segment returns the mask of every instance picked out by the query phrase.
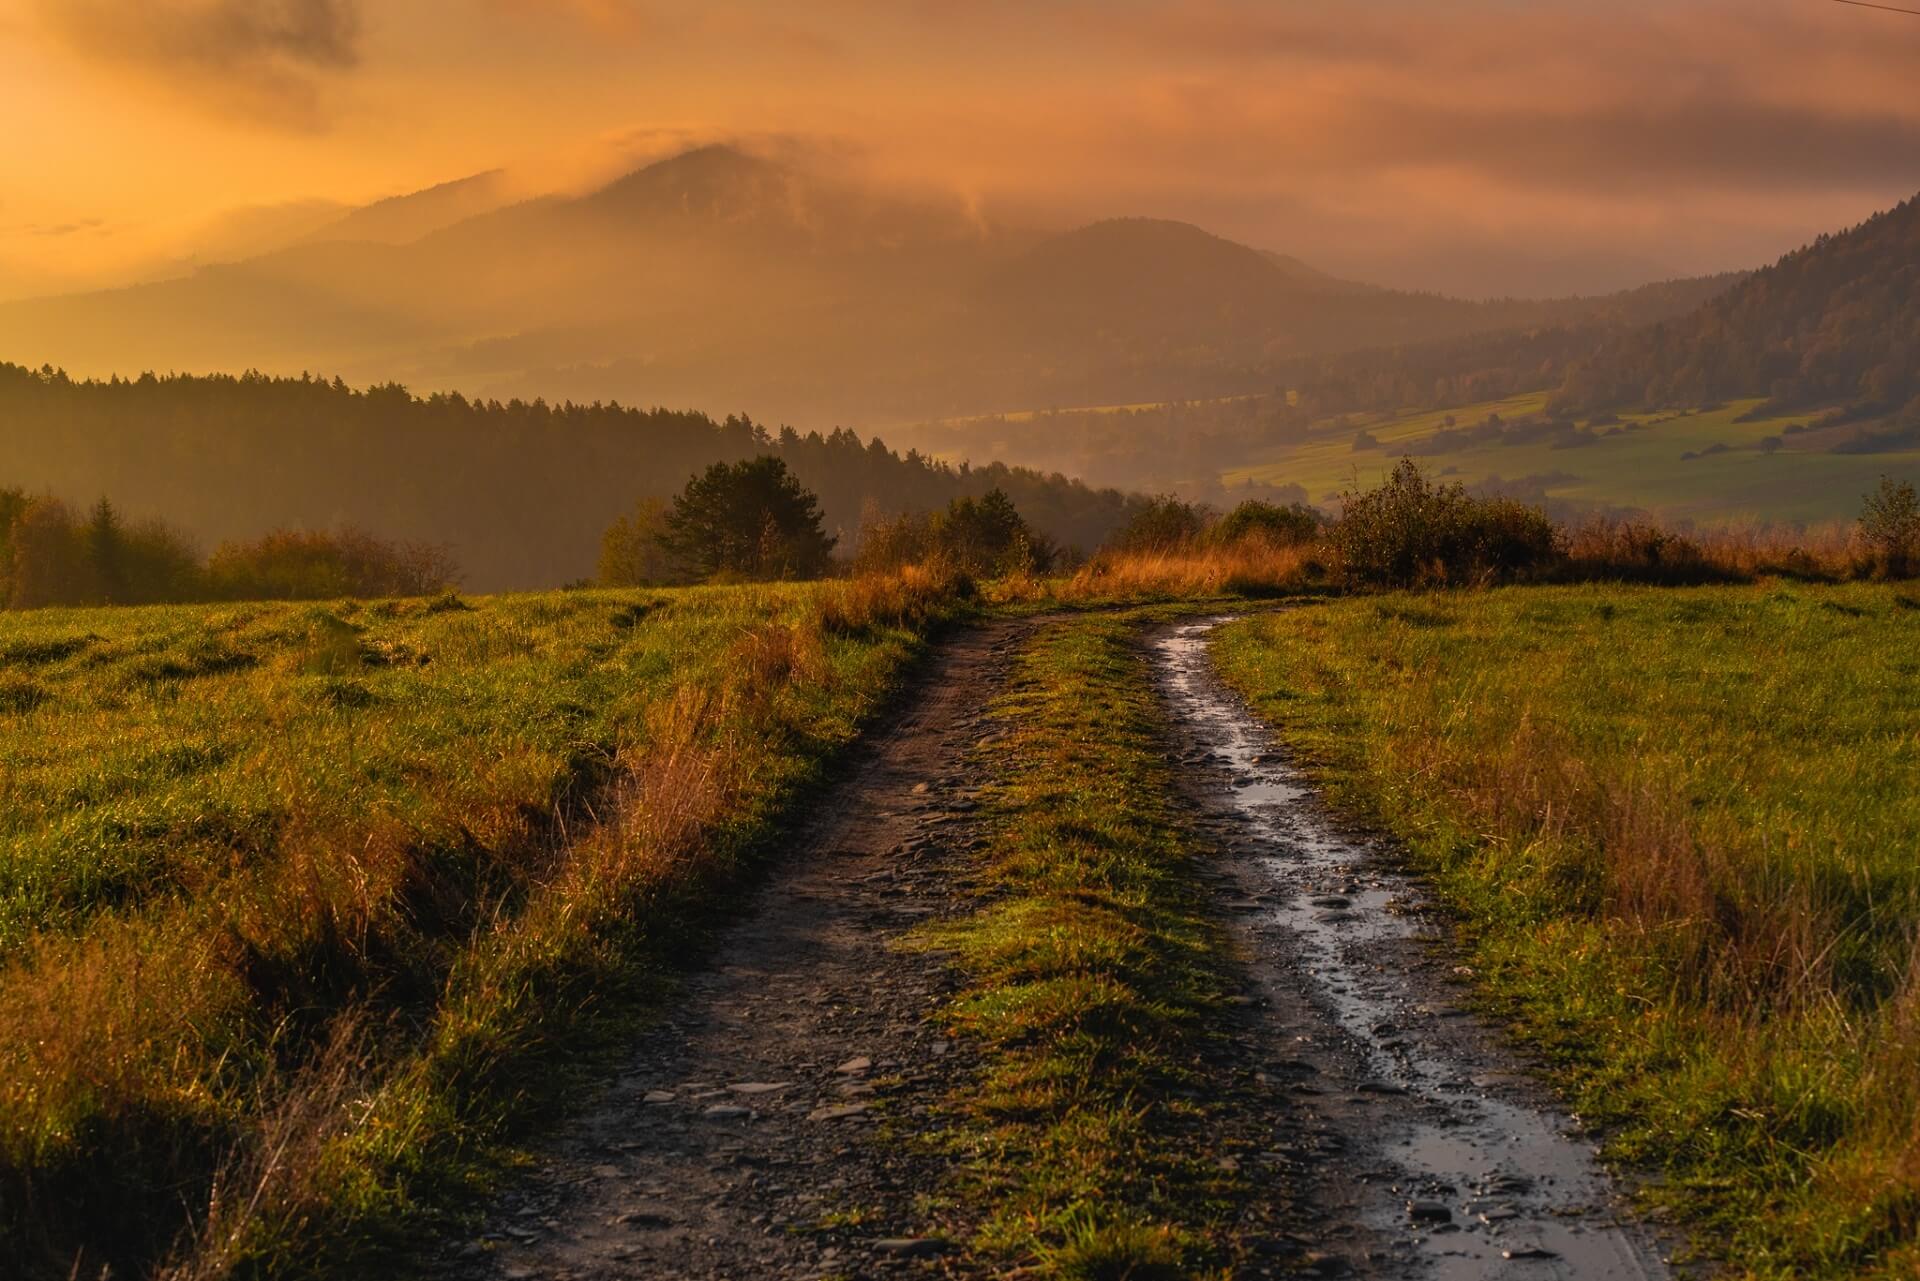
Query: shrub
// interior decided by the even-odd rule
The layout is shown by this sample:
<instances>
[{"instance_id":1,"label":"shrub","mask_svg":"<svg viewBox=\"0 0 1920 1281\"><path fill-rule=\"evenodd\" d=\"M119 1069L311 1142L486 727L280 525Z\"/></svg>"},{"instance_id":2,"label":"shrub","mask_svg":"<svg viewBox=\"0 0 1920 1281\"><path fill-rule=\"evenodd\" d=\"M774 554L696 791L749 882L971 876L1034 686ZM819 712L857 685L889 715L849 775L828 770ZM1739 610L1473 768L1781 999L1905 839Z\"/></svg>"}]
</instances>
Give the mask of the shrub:
<instances>
[{"instance_id":1,"label":"shrub","mask_svg":"<svg viewBox=\"0 0 1920 1281\"><path fill-rule=\"evenodd\" d=\"M1108 549L1130 553L1172 551L1197 541L1206 531L1214 514L1203 505L1188 503L1170 495L1163 495L1148 502L1109 540Z\"/></svg>"},{"instance_id":2,"label":"shrub","mask_svg":"<svg viewBox=\"0 0 1920 1281\"><path fill-rule=\"evenodd\" d=\"M603 534L597 577L600 586L625 587L670 583L680 576L680 567L660 541L666 530L667 503L657 498L642 498L630 514L618 518Z\"/></svg>"},{"instance_id":3,"label":"shrub","mask_svg":"<svg viewBox=\"0 0 1920 1281\"><path fill-rule=\"evenodd\" d=\"M1858 526L1871 558L1873 571L1888 577L1909 577L1920 560L1920 499L1912 483L1883 476L1877 491L1865 496Z\"/></svg>"},{"instance_id":4,"label":"shrub","mask_svg":"<svg viewBox=\"0 0 1920 1281\"><path fill-rule=\"evenodd\" d=\"M1284 506L1255 500L1240 503L1211 530L1211 541L1224 546L1258 538L1277 545L1294 546L1310 542L1318 537L1325 520L1318 510L1302 503L1295 503Z\"/></svg>"},{"instance_id":5,"label":"shrub","mask_svg":"<svg viewBox=\"0 0 1920 1281\"><path fill-rule=\"evenodd\" d=\"M1393 586L1506 578L1545 568L1564 558L1561 533L1541 511L1504 498L1473 498L1460 484L1434 485L1411 459L1402 459L1386 482L1370 492L1345 494L1342 515L1329 530L1329 539L1347 576L1360 582Z\"/></svg>"},{"instance_id":6,"label":"shrub","mask_svg":"<svg viewBox=\"0 0 1920 1281\"><path fill-rule=\"evenodd\" d=\"M1004 492L997 488L978 498L964 497L933 513L905 513L891 518L870 514L863 525L853 567L858 574L892 573L910 565L936 563L967 577L990 578L1047 572L1060 556L1053 543L1027 523Z\"/></svg>"},{"instance_id":7,"label":"shrub","mask_svg":"<svg viewBox=\"0 0 1920 1281\"><path fill-rule=\"evenodd\" d=\"M355 528L332 532L278 530L254 541L223 543L210 559L206 570L210 595L219 599L323 600L341 597L430 596L444 592L456 582L459 575L445 548L423 544L388 542Z\"/></svg>"}]
</instances>

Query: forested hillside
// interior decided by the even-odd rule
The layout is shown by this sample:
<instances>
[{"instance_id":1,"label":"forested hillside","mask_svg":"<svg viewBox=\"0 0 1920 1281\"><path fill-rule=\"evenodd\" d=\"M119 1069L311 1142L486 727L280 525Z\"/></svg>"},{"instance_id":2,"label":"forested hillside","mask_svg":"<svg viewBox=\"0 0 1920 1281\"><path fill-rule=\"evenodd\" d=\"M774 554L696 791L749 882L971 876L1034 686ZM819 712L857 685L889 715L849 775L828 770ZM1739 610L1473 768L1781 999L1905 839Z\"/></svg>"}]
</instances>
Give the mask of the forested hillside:
<instances>
[{"instance_id":1,"label":"forested hillside","mask_svg":"<svg viewBox=\"0 0 1920 1281\"><path fill-rule=\"evenodd\" d=\"M447 545L471 589L487 590L549 586L592 574L602 530L641 497L670 495L706 464L764 454L779 455L820 498L828 529L850 544L866 508L887 514L936 507L998 486L1036 527L1067 546L1092 547L1129 516L1131 502L1119 493L1018 468L947 466L841 430L828 434L769 431L741 416L718 421L701 413L595 405L476 401L455 394L418 398L395 384L361 390L312 378L152 376L99 383L0 363L0 482L88 504L104 493L135 517L160 516L207 542L253 537L277 528L359 526L395 540Z\"/></svg>"},{"instance_id":2,"label":"forested hillside","mask_svg":"<svg viewBox=\"0 0 1920 1281\"><path fill-rule=\"evenodd\" d=\"M1824 235L1686 316L1615 337L1596 356L1574 367L1556 404L1571 413L1599 409L1689 407L1736 397L1766 396L1780 413L1845 403L1869 413L1896 415L1920 430L1920 234L1920 198L1914 198L1843 233Z\"/></svg>"},{"instance_id":3,"label":"forested hillside","mask_svg":"<svg viewBox=\"0 0 1920 1281\"><path fill-rule=\"evenodd\" d=\"M1174 491L1200 501L1223 503L1256 496L1291 502L1305 495L1282 479L1251 492L1236 480L1231 494L1221 487L1221 474L1241 467L1258 452L1303 439L1336 415L1395 413L1409 408L1454 409L1558 388L1576 363L1591 358L1626 328L1696 305L1733 285L1741 276L1727 275L1650 285L1606 300L1592 319L1276 361L1266 366L1264 391L1236 396L967 417L912 425L891 433L897 440L943 457L1014 461L1083 478L1093 484L1152 492ZM1326 282L1320 287L1337 292L1340 282Z\"/></svg>"}]
</instances>

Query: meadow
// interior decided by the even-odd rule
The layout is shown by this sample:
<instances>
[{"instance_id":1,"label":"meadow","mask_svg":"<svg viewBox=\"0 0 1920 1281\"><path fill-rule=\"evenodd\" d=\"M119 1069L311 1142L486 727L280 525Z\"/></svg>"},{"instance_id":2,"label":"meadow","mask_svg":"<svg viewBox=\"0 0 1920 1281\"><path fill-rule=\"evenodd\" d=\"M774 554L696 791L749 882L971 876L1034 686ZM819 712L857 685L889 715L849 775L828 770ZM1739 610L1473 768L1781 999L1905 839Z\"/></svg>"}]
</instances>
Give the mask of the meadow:
<instances>
[{"instance_id":1,"label":"meadow","mask_svg":"<svg viewBox=\"0 0 1920 1281\"><path fill-rule=\"evenodd\" d=\"M485 1172L488 1149L565 1091L568 1063L603 1041L672 975L668 959L697 943L716 897L751 873L764 841L888 695L954 601L944 582L916 574L860 582L353 603L39 611L0 615L0 1273L214 1277L266 1266L280 1275L320 1274Z\"/></svg>"},{"instance_id":2,"label":"meadow","mask_svg":"<svg viewBox=\"0 0 1920 1281\"><path fill-rule=\"evenodd\" d=\"M1862 455L1826 452L1847 429L1788 431L1817 424L1818 413L1741 420L1762 402L1746 399L1695 412L1619 415L1617 422L1594 425L1576 437L1502 441L1434 440L1450 422L1463 431L1495 414L1508 423L1543 413L1549 396L1542 392L1448 410L1348 416L1320 421L1301 439L1267 446L1222 474L1223 484L1300 484L1315 503L1376 484L1410 451L1433 476L1473 486L1497 478L1529 494L1588 507L1643 510L1667 522L1691 521L1707 527L1759 522L1814 525L1849 520L1882 474L1909 474L1920 467L1920 449ZM1360 432L1375 443L1356 448ZM1778 449L1762 448L1769 438L1778 438Z\"/></svg>"},{"instance_id":3,"label":"meadow","mask_svg":"<svg viewBox=\"0 0 1920 1281\"><path fill-rule=\"evenodd\" d=\"M1315 773L1339 808L1400 838L1458 910L1484 990L1555 1061L1582 1114L1609 1127L1614 1154L1661 1171L1654 1193L1710 1226L1744 1276L1908 1276L1920 1260L1920 953L1920 792L1920 596L1893 585L1804 586L1772 580L1746 586L1669 589L1592 585L1339 599L1248 618L1225 631L1216 654L1222 671Z\"/></svg>"}]
</instances>

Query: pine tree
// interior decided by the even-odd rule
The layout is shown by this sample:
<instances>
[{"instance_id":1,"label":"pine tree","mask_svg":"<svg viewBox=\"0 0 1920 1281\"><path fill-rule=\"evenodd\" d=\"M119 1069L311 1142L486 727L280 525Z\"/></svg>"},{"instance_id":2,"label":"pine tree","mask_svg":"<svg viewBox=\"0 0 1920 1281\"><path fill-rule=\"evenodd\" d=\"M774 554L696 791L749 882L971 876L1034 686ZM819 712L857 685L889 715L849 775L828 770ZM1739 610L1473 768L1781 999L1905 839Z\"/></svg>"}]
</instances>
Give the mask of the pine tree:
<instances>
[{"instance_id":1,"label":"pine tree","mask_svg":"<svg viewBox=\"0 0 1920 1281\"><path fill-rule=\"evenodd\" d=\"M108 499L102 496L94 506L83 532L82 545L88 573L91 579L91 595L97 602L111 604L125 603L129 598L125 534L118 514Z\"/></svg>"}]
</instances>

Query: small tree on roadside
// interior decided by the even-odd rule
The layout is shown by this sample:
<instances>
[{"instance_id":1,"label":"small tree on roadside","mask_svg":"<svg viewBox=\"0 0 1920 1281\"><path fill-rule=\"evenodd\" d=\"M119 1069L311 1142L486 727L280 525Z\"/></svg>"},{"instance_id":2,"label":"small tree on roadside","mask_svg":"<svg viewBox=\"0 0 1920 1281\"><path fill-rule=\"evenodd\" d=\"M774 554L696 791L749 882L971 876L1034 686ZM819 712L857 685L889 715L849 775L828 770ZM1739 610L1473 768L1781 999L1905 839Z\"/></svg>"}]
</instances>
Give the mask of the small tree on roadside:
<instances>
[{"instance_id":1,"label":"small tree on roadside","mask_svg":"<svg viewBox=\"0 0 1920 1281\"><path fill-rule=\"evenodd\" d=\"M120 604L130 599L126 559L126 539L118 513L104 495L96 503L82 532L83 549L92 580L90 595L99 603Z\"/></svg>"},{"instance_id":2,"label":"small tree on roadside","mask_svg":"<svg viewBox=\"0 0 1920 1281\"><path fill-rule=\"evenodd\" d=\"M649 585L674 581L678 568L674 558L661 543L661 537L666 531L667 501L648 496L639 500L631 512L616 519L603 534L598 565L598 581L602 586L617 587Z\"/></svg>"},{"instance_id":3,"label":"small tree on roadside","mask_svg":"<svg viewBox=\"0 0 1920 1281\"><path fill-rule=\"evenodd\" d=\"M1543 513L1509 499L1474 497L1459 484L1434 484L1411 458L1402 458L1386 481L1371 491L1346 493L1341 514L1326 534L1346 574L1357 581L1394 586L1507 578L1551 565L1565 555L1560 531Z\"/></svg>"},{"instance_id":4,"label":"small tree on roadside","mask_svg":"<svg viewBox=\"0 0 1920 1281\"><path fill-rule=\"evenodd\" d=\"M1108 548L1115 551L1135 553L1171 552L1191 545L1203 536L1213 521L1214 512L1204 505L1186 502L1171 495L1163 495L1152 499L1135 511L1126 524L1108 540Z\"/></svg>"},{"instance_id":5,"label":"small tree on roadside","mask_svg":"<svg viewBox=\"0 0 1920 1281\"><path fill-rule=\"evenodd\" d=\"M1883 476L1876 491L1865 496L1858 525L1876 571L1889 577L1908 577L1920 560L1920 499L1912 483Z\"/></svg>"},{"instance_id":6,"label":"small tree on roadside","mask_svg":"<svg viewBox=\"0 0 1920 1281\"><path fill-rule=\"evenodd\" d=\"M666 514L656 542L697 577L738 576L762 579L815 577L825 571L835 539L823 532L816 496L804 488L778 457L764 456L733 463L716 463L690 481Z\"/></svg>"},{"instance_id":7,"label":"small tree on roadside","mask_svg":"<svg viewBox=\"0 0 1920 1281\"><path fill-rule=\"evenodd\" d=\"M30 499L14 521L9 541L10 562L7 604L16 609L78 604L84 600L90 575L83 540L67 507L55 498Z\"/></svg>"},{"instance_id":8,"label":"small tree on roadside","mask_svg":"<svg viewBox=\"0 0 1920 1281\"><path fill-rule=\"evenodd\" d=\"M1327 522L1319 511L1300 502L1283 506L1256 500L1249 500L1238 505L1210 530L1212 542L1226 546L1258 539L1281 545L1297 545L1313 541Z\"/></svg>"},{"instance_id":9,"label":"small tree on roadside","mask_svg":"<svg viewBox=\"0 0 1920 1281\"><path fill-rule=\"evenodd\" d=\"M996 487L977 499L963 498L952 501L944 511L934 513L928 526L931 544L959 568L976 575L1017 574L1048 569L1053 553L1051 545L1028 525L1005 492Z\"/></svg>"}]
</instances>

